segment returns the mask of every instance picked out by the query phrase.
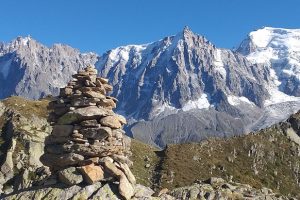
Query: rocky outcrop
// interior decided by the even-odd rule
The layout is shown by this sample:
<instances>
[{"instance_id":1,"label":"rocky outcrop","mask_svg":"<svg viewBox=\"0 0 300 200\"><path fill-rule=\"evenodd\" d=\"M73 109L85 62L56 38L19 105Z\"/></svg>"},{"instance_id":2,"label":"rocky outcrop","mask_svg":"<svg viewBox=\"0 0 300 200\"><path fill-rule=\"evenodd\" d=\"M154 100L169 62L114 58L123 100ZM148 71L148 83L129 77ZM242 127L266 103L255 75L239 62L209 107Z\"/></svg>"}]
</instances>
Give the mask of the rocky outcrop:
<instances>
[{"instance_id":1,"label":"rocky outcrop","mask_svg":"<svg viewBox=\"0 0 300 200\"><path fill-rule=\"evenodd\" d=\"M108 80L97 76L97 70L92 67L88 67L73 76L73 80L69 82L67 86L61 89L60 95L56 101L52 102L54 111L53 119L54 123L52 134L46 140L46 152L41 158L44 164L50 167L53 173L57 173L59 181L70 186L83 182L90 185L99 182L111 182L118 181L118 193L126 199L130 199L133 195L136 182L135 178L130 169L131 162L128 157L131 155L130 148L130 141L125 134L121 127L127 122L125 118L114 113L112 109L116 107L117 99L105 95L113 88L108 84Z\"/></svg>"},{"instance_id":2,"label":"rocky outcrop","mask_svg":"<svg viewBox=\"0 0 300 200\"><path fill-rule=\"evenodd\" d=\"M151 189L141 185L137 185L134 190L132 200L179 200L192 200L197 199L210 200L237 199L278 200L288 200L289 198L273 192L273 191L267 188L257 189L245 184L230 182L229 183L222 179L213 177L206 181L201 181L192 185L175 189L170 191L165 188L156 194ZM118 200L123 198L118 195L118 189L116 184L108 183L102 185L99 182L92 185L81 187L76 185L68 188L58 187L39 188L10 195L3 198L5 200L19 199L20 200L34 199L38 200L47 199L67 199L78 200L83 199L96 200Z\"/></svg>"},{"instance_id":3,"label":"rocky outcrop","mask_svg":"<svg viewBox=\"0 0 300 200\"><path fill-rule=\"evenodd\" d=\"M253 199L262 200L266 199L275 200L275 199L286 200L290 199L290 198L280 195L267 188L257 189L254 188L249 185L231 182L227 183L224 179L212 177L210 179L196 183L190 186L175 189L168 194L178 199L186 200L195 199L214 199L218 200L225 199Z\"/></svg>"},{"instance_id":4,"label":"rocky outcrop","mask_svg":"<svg viewBox=\"0 0 300 200\"><path fill-rule=\"evenodd\" d=\"M75 74L77 70L84 68L86 65L95 63L97 59L98 55L91 53L80 53L78 50L66 45L60 44L55 44L51 47L48 47L42 44L30 37L19 37L9 43L5 44L1 43L0 46L0 99L6 98L12 95L22 96L33 99L38 99L50 95L59 95L59 88L64 86L70 79L72 74Z\"/></svg>"},{"instance_id":5,"label":"rocky outcrop","mask_svg":"<svg viewBox=\"0 0 300 200\"><path fill-rule=\"evenodd\" d=\"M18 101L16 97L9 100L5 100L4 103L0 103L0 161L0 195L3 193L9 193L31 187L35 185L48 176L50 172L48 168L43 165L40 161L40 156L44 154L44 143L45 139L52 130L45 117L39 113L35 113L25 114L23 111L28 109L34 111L33 107L38 107L42 110L47 108L46 107L43 101L37 101L33 103L29 101L25 100Z\"/></svg>"}]
</instances>

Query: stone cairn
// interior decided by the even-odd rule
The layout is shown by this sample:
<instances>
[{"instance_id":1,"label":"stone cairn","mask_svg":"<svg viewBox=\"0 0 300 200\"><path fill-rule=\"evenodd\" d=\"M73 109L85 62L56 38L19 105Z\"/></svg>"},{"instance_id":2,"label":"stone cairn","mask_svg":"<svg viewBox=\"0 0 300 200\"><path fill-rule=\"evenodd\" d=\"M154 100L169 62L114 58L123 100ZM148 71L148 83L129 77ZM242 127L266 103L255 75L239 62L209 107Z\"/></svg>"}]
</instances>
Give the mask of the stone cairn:
<instances>
[{"instance_id":1,"label":"stone cairn","mask_svg":"<svg viewBox=\"0 0 300 200\"><path fill-rule=\"evenodd\" d=\"M134 176L129 168L132 163L127 157L131 155L130 148L130 140L122 129L122 126L126 123L126 119L122 116L116 114L111 110L116 107L117 99L106 95L107 92L112 91L112 86L108 84L108 80L97 76L97 71L93 66L89 66L83 70L80 70L77 74L73 75L73 80L69 82L65 88L61 88L59 97L51 103L54 112L53 123L54 124L52 133L46 140L45 153L41 160L50 167L52 173L57 174L59 181L70 186L77 184L93 184L97 182L113 182L118 184L119 191L120 195L126 199L130 199L133 194L136 181Z\"/></svg>"}]
</instances>

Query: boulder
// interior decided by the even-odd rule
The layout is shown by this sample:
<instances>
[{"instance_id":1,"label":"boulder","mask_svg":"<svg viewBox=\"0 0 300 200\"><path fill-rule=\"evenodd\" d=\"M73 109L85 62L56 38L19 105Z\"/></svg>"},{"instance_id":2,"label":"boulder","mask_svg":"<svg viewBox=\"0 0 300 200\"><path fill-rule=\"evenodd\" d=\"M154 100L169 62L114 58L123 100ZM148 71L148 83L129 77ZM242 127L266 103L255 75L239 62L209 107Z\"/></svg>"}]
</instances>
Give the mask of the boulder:
<instances>
[{"instance_id":1,"label":"boulder","mask_svg":"<svg viewBox=\"0 0 300 200\"><path fill-rule=\"evenodd\" d=\"M101 167L96 165L93 162L92 164L80 167L79 169L84 178L85 182L89 184L93 184L98 181L101 181L104 177L104 172Z\"/></svg>"},{"instance_id":2,"label":"boulder","mask_svg":"<svg viewBox=\"0 0 300 200\"><path fill-rule=\"evenodd\" d=\"M99 124L97 120L93 119L94 120L86 120L81 122L80 125L84 127L91 127L91 128L95 127L99 127L100 124Z\"/></svg>"},{"instance_id":3,"label":"boulder","mask_svg":"<svg viewBox=\"0 0 300 200\"><path fill-rule=\"evenodd\" d=\"M84 137L96 140L102 140L112 135L112 132L110 128L108 127L101 127L97 128L85 128L80 130L80 133L84 135Z\"/></svg>"},{"instance_id":4,"label":"boulder","mask_svg":"<svg viewBox=\"0 0 300 200\"><path fill-rule=\"evenodd\" d=\"M65 114L61 117L59 118L57 123L61 125L64 124L68 125L76 122L80 122L84 120L97 119L101 117L108 116L106 115L112 114L111 111L103 108L99 108L96 106L91 106L87 107L79 108L73 111L71 111Z\"/></svg>"},{"instance_id":5,"label":"boulder","mask_svg":"<svg viewBox=\"0 0 300 200\"><path fill-rule=\"evenodd\" d=\"M134 175L132 173L130 169L126 163L118 163L120 166L120 168L126 176L129 182L133 185L137 184L136 183L136 180Z\"/></svg>"},{"instance_id":6,"label":"boulder","mask_svg":"<svg viewBox=\"0 0 300 200\"><path fill-rule=\"evenodd\" d=\"M105 161L104 164L105 170L109 172L112 176L119 178L123 173L121 170L116 167L114 163L107 161Z\"/></svg>"},{"instance_id":7,"label":"boulder","mask_svg":"<svg viewBox=\"0 0 300 200\"><path fill-rule=\"evenodd\" d=\"M101 94L100 92L90 91L86 91L82 93L84 94L83 95L87 97L94 98L105 99L105 95Z\"/></svg>"},{"instance_id":8,"label":"boulder","mask_svg":"<svg viewBox=\"0 0 300 200\"><path fill-rule=\"evenodd\" d=\"M122 125L119 120L118 117L114 116L116 115L110 115L112 116L107 116L100 119L100 121L101 125L110 127L116 129L118 129L122 127Z\"/></svg>"},{"instance_id":9,"label":"boulder","mask_svg":"<svg viewBox=\"0 0 300 200\"><path fill-rule=\"evenodd\" d=\"M55 168L56 167L67 167L65 166L75 165L84 160L84 156L74 153L68 153L59 155L51 154L44 154L41 158L41 160L45 165L50 166Z\"/></svg>"},{"instance_id":10,"label":"boulder","mask_svg":"<svg viewBox=\"0 0 300 200\"><path fill-rule=\"evenodd\" d=\"M130 183L127 178L125 174L123 174L120 176L119 183L119 191L120 195L124 197L127 200L131 199L131 198L134 194L134 188Z\"/></svg>"},{"instance_id":11,"label":"boulder","mask_svg":"<svg viewBox=\"0 0 300 200\"><path fill-rule=\"evenodd\" d=\"M116 108L116 103L111 99L101 99L98 103L97 101L97 105L103 107Z\"/></svg>"},{"instance_id":12,"label":"boulder","mask_svg":"<svg viewBox=\"0 0 300 200\"><path fill-rule=\"evenodd\" d=\"M66 137L72 134L73 130L74 127L71 125L54 125L53 130L51 134L56 137Z\"/></svg>"},{"instance_id":13,"label":"boulder","mask_svg":"<svg viewBox=\"0 0 300 200\"><path fill-rule=\"evenodd\" d=\"M75 185L81 183L83 180L83 178L81 174L77 171L75 167L70 167L63 170L59 171L58 176L60 181L65 184L71 186L71 185Z\"/></svg>"}]
</instances>

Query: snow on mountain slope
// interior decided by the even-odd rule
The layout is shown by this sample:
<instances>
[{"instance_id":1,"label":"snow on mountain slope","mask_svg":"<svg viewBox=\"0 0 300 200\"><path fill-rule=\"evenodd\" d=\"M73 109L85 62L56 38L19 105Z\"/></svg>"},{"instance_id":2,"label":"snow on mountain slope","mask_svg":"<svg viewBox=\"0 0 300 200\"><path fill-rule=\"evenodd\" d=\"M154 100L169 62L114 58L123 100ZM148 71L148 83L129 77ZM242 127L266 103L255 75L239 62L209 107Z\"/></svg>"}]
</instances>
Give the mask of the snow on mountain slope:
<instances>
[{"instance_id":1,"label":"snow on mountain slope","mask_svg":"<svg viewBox=\"0 0 300 200\"><path fill-rule=\"evenodd\" d=\"M246 58L229 50L216 48L214 45L202 36L194 34L190 29L186 28L174 36L170 36L156 42L144 45L131 45L125 46L109 51L100 58L96 65L99 70L101 75L109 78L114 87L113 95L119 99L119 104L117 109L127 116L137 119L152 119L166 110L171 111L179 110L188 111L194 109L206 109L210 107L214 107L220 110L226 110L231 109L225 94L237 96L244 96L258 106L261 106L264 100L268 98L268 92L264 87L264 76L269 74L263 66L251 64Z\"/></svg>"},{"instance_id":2,"label":"snow on mountain slope","mask_svg":"<svg viewBox=\"0 0 300 200\"><path fill-rule=\"evenodd\" d=\"M267 27L251 32L246 40L244 40L237 51L248 57L246 58L254 63L260 63L265 65L269 67L270 71L274 70L273 75L273 81L270 87L274 90L278 89L280 91L288 95L293 96L300 96L300 89L299 85L300 81L300 29L290 29L276 28ZM278 93L278 91L273 91L273 93Z\"/></svg>"}]
</instances>

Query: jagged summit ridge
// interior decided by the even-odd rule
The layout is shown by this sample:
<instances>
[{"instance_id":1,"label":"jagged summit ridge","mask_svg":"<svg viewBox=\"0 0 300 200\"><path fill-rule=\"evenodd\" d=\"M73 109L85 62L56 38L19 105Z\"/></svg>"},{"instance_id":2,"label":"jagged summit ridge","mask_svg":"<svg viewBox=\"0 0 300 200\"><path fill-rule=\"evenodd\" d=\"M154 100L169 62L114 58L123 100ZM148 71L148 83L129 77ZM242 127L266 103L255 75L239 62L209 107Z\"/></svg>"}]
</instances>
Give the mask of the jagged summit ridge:
<instances>
[{"instance_id":1,"label":"jagged summit ridge","mask_svg":"<svg viewBox=\"0 0 300 200\"><path fill-rule=\"evenodd\" d=\"M11 95L16 95L36 99L50 94L57 95L60 87L63 87L70 79L70 75L75 74L78 69L82 69L86 65L95 63L97 59L97 55L93 53L82 54L78 50L66 45L56 44L49 48L38 42L30 37L20 37L6 44L2 44L0 47L0 98L4 98Z\"/></svg>"}]
</instances>

